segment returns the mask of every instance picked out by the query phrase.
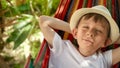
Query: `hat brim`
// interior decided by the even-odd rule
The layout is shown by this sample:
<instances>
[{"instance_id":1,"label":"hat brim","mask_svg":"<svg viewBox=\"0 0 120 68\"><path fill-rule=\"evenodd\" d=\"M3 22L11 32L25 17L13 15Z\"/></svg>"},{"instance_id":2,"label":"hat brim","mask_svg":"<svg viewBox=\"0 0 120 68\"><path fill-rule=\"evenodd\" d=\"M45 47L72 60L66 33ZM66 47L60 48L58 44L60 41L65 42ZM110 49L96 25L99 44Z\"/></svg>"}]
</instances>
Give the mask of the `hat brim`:
<instances>
[{"instance_id":1,"label":"hat brim","mask_svg":"<svg viewBox=\"0 0 120 68\"><path fill-rule=\"evenodd\" d=\"M119 29L116 23L111 16L111 15L103 11L98 9L88 8L82 8L74 12L71 18L70 23L70 28L72 31L75 27L76 29L76 26L80 18L84 15L88 13L96 13L101 15L105 17L108 21L110 25L110 37L112 41L111 44L112 44L118 39L119 35Z\"/></svg>"}]
</instances>

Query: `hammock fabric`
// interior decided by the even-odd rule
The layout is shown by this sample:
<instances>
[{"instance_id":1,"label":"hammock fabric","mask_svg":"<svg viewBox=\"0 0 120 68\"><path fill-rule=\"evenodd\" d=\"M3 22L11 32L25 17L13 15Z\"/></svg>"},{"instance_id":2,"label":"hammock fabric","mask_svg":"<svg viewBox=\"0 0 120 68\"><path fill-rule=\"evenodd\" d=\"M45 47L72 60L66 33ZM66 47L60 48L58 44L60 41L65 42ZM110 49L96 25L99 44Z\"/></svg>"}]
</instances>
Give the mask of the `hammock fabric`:
<instances>
[{"instance_id":1,"label":"hammock fabric","mask_svg":"<svg viewBox=\"0 0 120 68\"><path fill-rule=\"evenodd\" d=\"M97 5L102 5L106 6L109 10L112 16L118 25L120 29L120 0L61 0L56 12L54 17L55 17L68 22L70 21L70 18L73 12L78 9L80 8L87 7L91 7ZM36 58L37 59L32 59L31 56L29 56L24 67L27 68L48 68L49 57L50 55L50 51L48 47L48 45L46 41L47 40L44 40L41 45L40 48L40 50ZM57 31L57 32L61 37L61 38L65 39L69 39L70 41L74 41L73 37L71 37L73 36L65 32L61 31ZM102 49L103 51L115 48L116 48L120 45L115 44L113 45L112 45ZM111 68L120 68L120 63L116 64Z\"/></svg>"}]
</instances>

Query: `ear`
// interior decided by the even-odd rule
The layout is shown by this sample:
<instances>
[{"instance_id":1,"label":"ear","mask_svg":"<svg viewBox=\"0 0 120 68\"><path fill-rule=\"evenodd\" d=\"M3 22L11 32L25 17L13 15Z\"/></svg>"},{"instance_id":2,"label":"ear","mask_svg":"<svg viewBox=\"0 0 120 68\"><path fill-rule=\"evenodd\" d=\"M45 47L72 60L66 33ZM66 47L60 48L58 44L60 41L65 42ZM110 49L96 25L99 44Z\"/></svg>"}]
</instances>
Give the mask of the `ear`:
<instances>
[{"instance_id":1,"label":"ear","mask_svg":"<svg viewBox=\"0 0 120 68\"><path fill-rule=\"evenodd\" d=\"M77 28L75 28L72 30L72 34L75 39L77 38Z\"/></svg>"},{"instance_id":2,"label":"ear","mask_svg":"<svg viewBox=\"0 0 120 68\"><path fill-rule=\"evenodd\" d=\"M105 42L104 46L101 47L106 47L110 45L112 41L109 37Z\"/></svg>"}]
</instances>

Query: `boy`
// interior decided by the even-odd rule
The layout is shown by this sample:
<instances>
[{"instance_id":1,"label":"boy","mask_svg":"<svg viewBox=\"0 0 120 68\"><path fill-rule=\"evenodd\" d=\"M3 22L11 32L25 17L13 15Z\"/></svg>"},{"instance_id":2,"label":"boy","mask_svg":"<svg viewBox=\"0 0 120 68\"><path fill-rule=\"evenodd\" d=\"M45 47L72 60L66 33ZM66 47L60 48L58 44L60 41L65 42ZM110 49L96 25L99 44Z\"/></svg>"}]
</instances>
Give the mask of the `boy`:
<instances>
[{"instance_id":1,"label":"boy","mask_svg":"<svg viewBox=\"0 0 120 68\"><path fill-rule=\"evenodd\" d=\"M73 14L70 21L70 25L67 23L58 19L53 18L46 16L40 16L40 22L39 22L41 30L42 31L45 38L50 45L49 44L50 51L49 68L109 68L120 61L120 47L116 49L107 51L105 52L100 52L100 49L114 43L118 40L119 36L119 29L117 25L110 15L109 11L103 6L99 5L91 8L83 8L76 11ZM76 39L78 44L78 48L77 48L68 40L62 40L60 37L53 29L56 29L65 31L71 33L75 39Z\"/></svg>"}]
</instances>

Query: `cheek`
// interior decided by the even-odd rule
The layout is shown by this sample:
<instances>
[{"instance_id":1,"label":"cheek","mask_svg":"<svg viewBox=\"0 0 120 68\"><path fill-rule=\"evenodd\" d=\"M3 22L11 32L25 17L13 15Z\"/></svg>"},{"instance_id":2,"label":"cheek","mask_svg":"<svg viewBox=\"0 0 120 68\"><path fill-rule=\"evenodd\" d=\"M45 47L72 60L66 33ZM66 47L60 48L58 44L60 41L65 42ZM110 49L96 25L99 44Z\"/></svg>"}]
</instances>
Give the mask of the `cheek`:
<instances>
[{"instance_id":1,"label":"cheek","mask_svg":"<svg viewBox=\"0 0 120 68\"><path fill-rule=\"evenodd\" d=\"M77 33L77 38L82 38L85 34L85 32L81 30L80 29Z\"/></svg>"},{"instance_id":2,"label":"cheek","mask_svg":"<svg viewBox=\"0 0 120 68\"><path fill-rule=\"evenodd\" d=\"M105 40L106 38L102 36L103 37L99 37L95 38L95 42L97 43L94 44L101 46L105 45L105 41L107 40Z\"/></svg>"},{"instance_id":3,"label":"cheek","mask_svg":"<svg viewBox=\"0 0 120 68\"><path fill-rule=\"evenodd\" d=\"M76 37L78 44L80 45L82 42L83 37L85 37L85 32L82 31L78 31Z\"/></svg>"}]
</instances>

